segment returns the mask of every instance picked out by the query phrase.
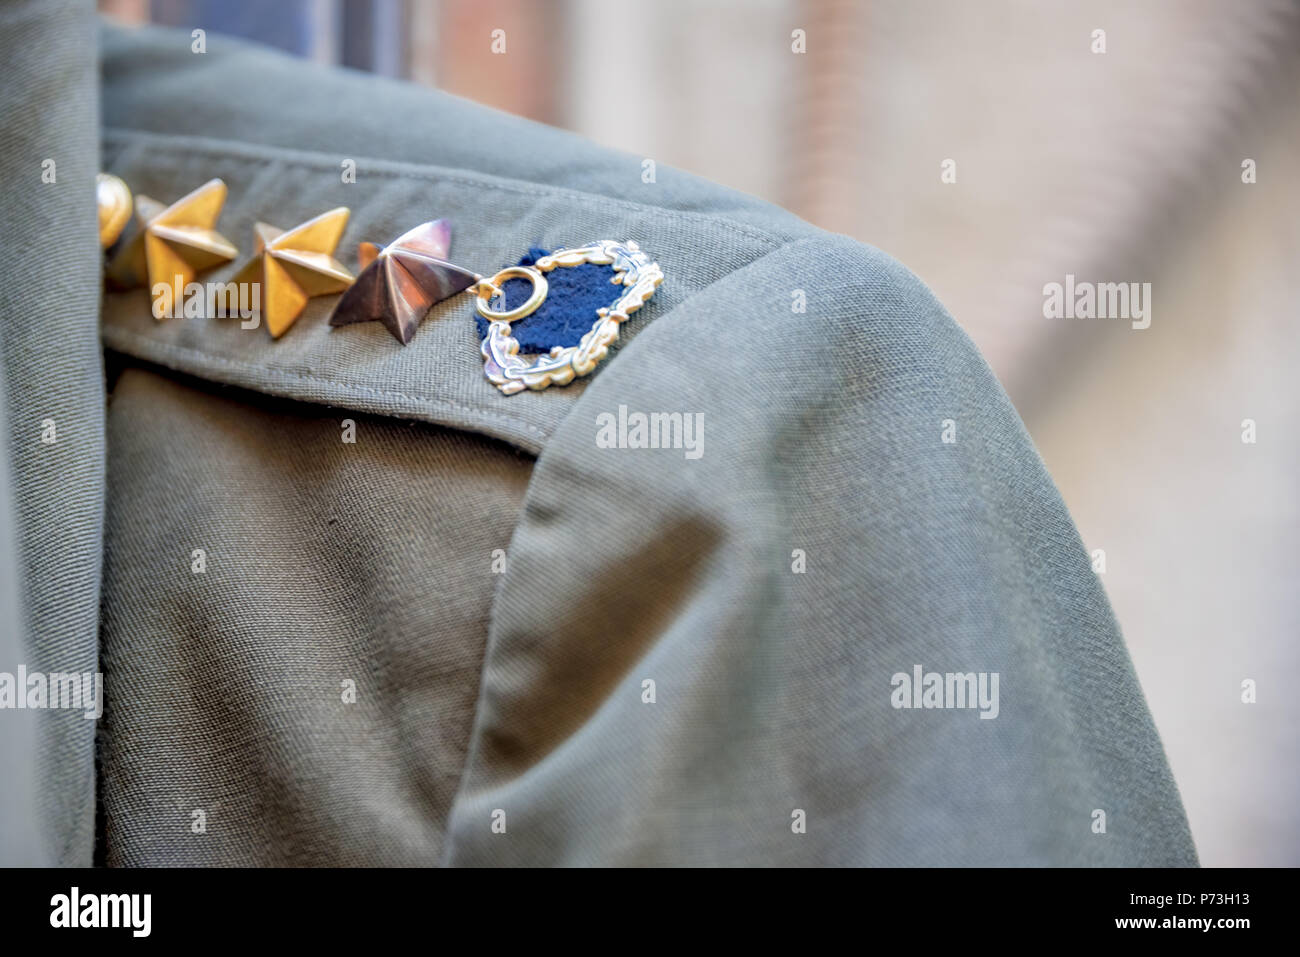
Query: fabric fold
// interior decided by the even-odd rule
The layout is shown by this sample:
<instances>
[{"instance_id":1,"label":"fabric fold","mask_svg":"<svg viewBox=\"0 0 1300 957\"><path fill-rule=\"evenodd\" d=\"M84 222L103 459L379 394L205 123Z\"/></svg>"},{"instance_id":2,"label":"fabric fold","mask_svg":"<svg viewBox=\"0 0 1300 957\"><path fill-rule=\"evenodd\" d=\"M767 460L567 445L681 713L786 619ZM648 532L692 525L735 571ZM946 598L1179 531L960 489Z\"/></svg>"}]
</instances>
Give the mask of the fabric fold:
<instances>
[{"instance_id":1,"label":"fabric fold","mask_svg":"<svg viewBox=\"0 0 1300 957\"><path fill-rule=\"evenodd\" d=\"M0 353L7 404L7 454L15 544L0 560L14 563L0 572L16 579L22 665L47 677L56 674L93 675L98 669L98 625L104 494L104 386L98 327L101 275L94 182L99 156L94 4L88 0L31 0L0 5L0 60L5 66L5 102L0 139L0 179L8 185L0 213L0 275ZM2 827L28 831L33 847L18 858L27 863L90 865L95 831L94 722L75 709L46 708L31 712L36 735L0 773L11 785L33 774L38 796L33 817L6 820ZM0 712L0 734L6 734L14 712ZM0 863L8 856L0 842Z\"/></svg>"}]
</instances>

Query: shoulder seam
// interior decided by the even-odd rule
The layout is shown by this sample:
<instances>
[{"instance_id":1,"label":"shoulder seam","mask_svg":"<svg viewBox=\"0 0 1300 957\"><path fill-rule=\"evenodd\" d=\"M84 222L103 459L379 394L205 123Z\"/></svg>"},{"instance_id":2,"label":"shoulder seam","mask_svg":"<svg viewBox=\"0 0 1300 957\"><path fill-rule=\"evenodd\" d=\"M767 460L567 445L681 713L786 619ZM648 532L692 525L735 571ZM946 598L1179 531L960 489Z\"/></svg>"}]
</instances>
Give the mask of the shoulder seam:
<instances>
[{"instance_id":1,"label":"shoulder seam","mask_svg":"<svg viewBox=\"0 0 1300 957\"><path fill-rule=\"evenodd\" d=\"M357 162L368 175L456 184L471 188L538 196L559 197L612 208L694 222L707 222L740 236L778 246L804 238L767 231L714 214L679 210L562 187L496 177L461 169L357 156ZM214 140L210 138L142 131L118 127L103 129L102 140L105 144L124 146L140 144L149 146L152 150L181 154L217 156L249 163L264 164L269 157L301 166L338 172L338 158L312 151Z\"/></svg>"}]
</instances>

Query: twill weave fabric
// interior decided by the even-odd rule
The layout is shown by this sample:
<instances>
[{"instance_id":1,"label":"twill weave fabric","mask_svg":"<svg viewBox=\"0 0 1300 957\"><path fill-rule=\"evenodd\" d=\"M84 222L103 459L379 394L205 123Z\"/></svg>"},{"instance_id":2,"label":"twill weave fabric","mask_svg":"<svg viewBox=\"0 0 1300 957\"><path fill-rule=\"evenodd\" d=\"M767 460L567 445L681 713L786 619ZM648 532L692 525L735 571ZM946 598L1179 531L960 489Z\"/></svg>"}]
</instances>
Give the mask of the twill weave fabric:
<instances>
[{"instance_id":1,"label":"twill weave fabric","mask_svg":"<svg viewBox=\"0 0 1300 957\"><path fill-rule=\"evenodd\" d=\"M87 487L107 496L101 634L107 705L99 736L104 860L113 865L1195 865L1196 857L1175 784L1109 605L1063 503L1007 397L963 332L919 279L883 252L819 230L774 207L667 168L643 184L638 159L435 92L294 60L216 36L194 57L185 33L102 29L102 163L138 190L168 202L216 175L232 187L219 227L246 252L255 221L298 222L338 204L353 210L339 254L351 267L357 241L385 242L426 218L453 221L451 260L485 272L527 253L606 238L638 241L668 277L593 374L570 385L505 397L484 379L475 312L467 296L436 305L405 348L376 324L329 328L329 297L314 298L280 341L230 320L153 320L145 290L105 296L101 334L112 358L105 475ZM936 672L998 672L1002 696L996 720L969 709L896 709L891 678L918 665ZM689 416L702 423L698 457L682 447L607 447L599 423L631 413ZM11 433L15 422L14 368L6 365ZM1107 833L1093 834L1094 810L1106 811ZM339 177L344 159L355 162L355 184Z\"/></svg>"}]
</instances>

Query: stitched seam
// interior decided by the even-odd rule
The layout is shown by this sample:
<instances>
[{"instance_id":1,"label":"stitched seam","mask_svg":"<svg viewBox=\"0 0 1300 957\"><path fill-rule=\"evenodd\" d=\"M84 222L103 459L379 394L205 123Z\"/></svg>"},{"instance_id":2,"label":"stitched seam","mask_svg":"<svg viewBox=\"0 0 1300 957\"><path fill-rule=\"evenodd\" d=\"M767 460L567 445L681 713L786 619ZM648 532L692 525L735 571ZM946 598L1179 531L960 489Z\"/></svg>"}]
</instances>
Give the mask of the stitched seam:
<instances>
[{"instance_id":1,"label":"stitched seam","mask_svg":"<svg viewBox=\"0 0 1300 957\"><path fill-rule=\"evenodd\" d=\"M463 170L360 157L357 165L364 168L366 175L377 175L389 178L445 183L518 194L582 200L595 207L603 206L690 222L705 222L748 238L779 246L805 237L791 237L747 226L708 213L695 213L619 199L567 188L526 183L522 181L470 176ZM215 156L248 164L265 165L269 155L292 165L337 171L336 158L315 152L239 144L216 144L202 138L114 128L103 131L103 139L120 145L162 140L172 153ZM247 155L256 148L258 155Z\"/></svg>"},{"instance_id":2,"label":"stitched seam","mask_svg":"<svg viewBox=\"0 0 1300 957\"><path fill-rule=\"evenodd\" d=\"M202 365L211 363L251 373L256 379L285 378L338 390L347 395L380 398L398 398L430 406L441 407L479 415L525 429L544 439L548 437L548 433L516 418L478 406L462 405L443 398L353 384L321 376L268 367L191 348L158 341L131 331L115 327L105 327L105 339L131 342L143 352L156 352L182 359L187 358Z\"/></svg>"}]
</instances>

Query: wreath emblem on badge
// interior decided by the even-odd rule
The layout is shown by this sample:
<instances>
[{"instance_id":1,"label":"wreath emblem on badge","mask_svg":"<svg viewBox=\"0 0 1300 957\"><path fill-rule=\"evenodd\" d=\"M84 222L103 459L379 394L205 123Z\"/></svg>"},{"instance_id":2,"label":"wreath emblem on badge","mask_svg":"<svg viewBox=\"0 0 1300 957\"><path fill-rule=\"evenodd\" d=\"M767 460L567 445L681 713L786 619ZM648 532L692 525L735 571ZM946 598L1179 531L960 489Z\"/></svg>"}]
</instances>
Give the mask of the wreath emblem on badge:
<instances>
[{"instance_id":1,"label":"wreath emblem on badge","mask_svg":"<svg viewBox=\"0 0 1300 957\"><path fill-rule=\"evenodd\" d=\"M632 241L603 240L579 247L558 250L537 259L532 266L513 266L502 270L476 288L476 309L490 324L481 346L486 377L505 395L570 383L576 377L588 375L607 354L612 343L617 340L620 324L649 300L665 277L659 266ZM576 346L560 347L531 359L519 355L519 343L511 334L511 323L533 313L547 297L546 274L555 269L575 267L585 263L613 266L614 275L610 283L623 287L623 292L610 306L597 309L593 325ZM501 294L501 282L518 278L532 281L532 293L522 305L510 310L493 310L489 304Z\"/></svg>"}]
</instances>

